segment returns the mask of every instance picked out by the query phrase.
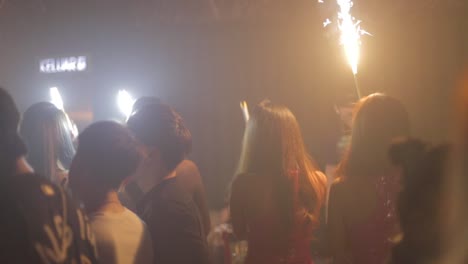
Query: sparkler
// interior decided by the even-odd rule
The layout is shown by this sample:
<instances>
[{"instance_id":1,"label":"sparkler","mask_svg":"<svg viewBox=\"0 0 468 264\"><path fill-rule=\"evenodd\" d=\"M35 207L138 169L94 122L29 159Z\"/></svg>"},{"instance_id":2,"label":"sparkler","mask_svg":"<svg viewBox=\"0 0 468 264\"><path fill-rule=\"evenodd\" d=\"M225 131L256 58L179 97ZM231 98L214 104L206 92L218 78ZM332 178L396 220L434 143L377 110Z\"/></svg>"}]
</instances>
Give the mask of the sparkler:
<instances>
[{"instance_id":1,"label":"sparkler","mask_svg":"<svg viewBox=\"0 0 468 264\"><path fill-rule=\"evenodd\" d=\"M361 95L357 80L358 66L360 57L361 35L371 35L360 27L361 22L351 15L351 10L353 6L353 2L350 0L336 0L339 7L338 16L338 27L340 31L340 43L343 47L348 63L351 68L354 78L357 93L359 98L361 98ZM325 27L332 23L328 18L323 24Z\"/></svg>"}]
</instances>

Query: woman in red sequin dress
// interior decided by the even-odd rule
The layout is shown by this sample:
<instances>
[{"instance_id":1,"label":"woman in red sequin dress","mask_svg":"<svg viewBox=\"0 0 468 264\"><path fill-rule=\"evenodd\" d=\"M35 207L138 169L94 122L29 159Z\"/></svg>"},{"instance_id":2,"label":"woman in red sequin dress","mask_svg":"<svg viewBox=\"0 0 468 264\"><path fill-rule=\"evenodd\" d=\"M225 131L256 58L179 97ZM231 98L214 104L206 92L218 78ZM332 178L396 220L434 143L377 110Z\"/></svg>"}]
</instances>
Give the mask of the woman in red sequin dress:
<instances>
[{"instance_id":1,"label":"woman in red sequin dress","mask_svg":"<svg viewBox=\"0 0 468 264\"><path fill-rule=\"evenodd\" d=\"M294 116L287 107L273 105L268 102L262 102L252 112L246 128L239 168L239 173L232 184L231 195L231 217L235 235L240 239L246 239L248 243L248 251L245 263L266 264L282 263L289 264L307 264L312 263L310 252L311 233L318 224L319 213L326 191L326 180L324 175L317 171L315 166L306 152L299 126Z\"/></svg>"},{"instance_id":2,"label":"woman in red sequin dress","mask_svg":"<svg viewBox=\"0 0 468 264\"><path fill-rule=\"evenodd\" d=\"M334 263L378 264L385 263L389 258L392 245L392 240L398 233L398 223L396 213L396 199L399 189L399 179L400 173L391 166L387 156L388 146L394 138L409 135L409 120L408 115L402 103L391 97L380 94L375 94L362 99L356 107L353 123L351 142L338 170L339 177L330 189L328 208L328 240Z\"/></svg>"}]
</instances>

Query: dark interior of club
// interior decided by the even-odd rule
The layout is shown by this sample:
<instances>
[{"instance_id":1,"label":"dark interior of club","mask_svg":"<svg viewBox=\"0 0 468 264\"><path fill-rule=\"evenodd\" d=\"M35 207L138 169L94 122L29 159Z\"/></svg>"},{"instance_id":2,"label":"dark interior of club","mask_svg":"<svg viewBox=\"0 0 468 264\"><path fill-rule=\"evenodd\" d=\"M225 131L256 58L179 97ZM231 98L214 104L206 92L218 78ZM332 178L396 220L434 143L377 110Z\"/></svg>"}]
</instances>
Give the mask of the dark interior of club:
<instances>
[{"instance_id":1,"label":"dark interior of club","mask_svg":"<svg viewBox=\"0 0 468 264\"><path fill-rule=\"evenodd\" d=\"M300 122L308 150L322 167L337 160L334 147L338 138L339 120L334 109L336 102L349 97L356 97L356 85L338 40L336 27L323 27L323 21L336 17L334 6L328 2L300 1L109 1L2 0L0 4L0 82L12 93L22 112L34 102L48 100L49 87L59 87L66 109L81 130L93 121L106 119L123 120L115 103L118 90L125 89L135 97L146 95L156 96L174 106L185 119L193 135L193 152L190 157L198 164L206 186L210 208L215 209L224 207L226 190L236 170L244 126L238 102L246 100L251 106L266 98L290 107ZM468 17L465 1L380 1L356 0L353 12L370 35L362 37L361 56L356 81L362 93L384 92L401 100L409 110L414 135L437 142L445 141L449 135L448 125L452 115L451 97L468 59ZM67 69L52 65L64 58L81 61L82 65Z\"/></svg>"}]
</instances>

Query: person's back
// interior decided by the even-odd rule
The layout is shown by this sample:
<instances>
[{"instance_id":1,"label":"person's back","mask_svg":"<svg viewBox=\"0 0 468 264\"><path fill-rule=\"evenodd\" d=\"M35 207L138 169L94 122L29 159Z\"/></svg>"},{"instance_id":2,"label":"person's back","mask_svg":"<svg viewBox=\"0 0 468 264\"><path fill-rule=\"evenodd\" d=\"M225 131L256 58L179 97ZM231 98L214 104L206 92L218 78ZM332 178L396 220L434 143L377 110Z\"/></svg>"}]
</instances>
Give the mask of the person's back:
<instances>
[{"instance_id":1,"label":"person's back","mask_svg":"<svg viewBox=\"0 0 468 264\"><path fill-rule=\"evenodd\" d=\"M306 152L299 125L294 115L287 107L264 101L254 108L249 118L244 135L241 158L239 163L238 174L232 183L230 205L231 217L234 234L239 239L247 239L249 245L247 254L246 263L265 264L283 263L287 264L300 263L312 263L310 245L313 229L318 226L321 206L324 199L326 182L324 175L316 171L316 166Z\"/></svg>"},{"instance_id":2,"label":"person's back","mask_svg":"<svg viewBox=\"0 0 468 264\"><path fill-rule=\"evenodd\" d=\"M178 182L177 176L163 181L145 195L141 201L137 206L137 211L144 221L148 223L150 232L153 239L153 243L155 263L191 263L195 264L210 263L203 224L197 207L191 197Z\"/></svg>"},{"instance_id":3,"label":"person's back","mask_svg":"<svg viewBox=\"0 0 468 264\"><path fill-rule=\"evenodd\" d=\"M192 137L189 129L185 129L181 135L184 148L185 158L182 162L179 163L176 169L177 178L184 190L190 195L197 206L201 216L205 232L208 236L211 227L209 211L207 203L205 190L199 169L195 163L187 158L192 148ZM146 183L144 189L140 188L135 182L131 182L120 194L122 200L130 209L135 211L136 204L139 202L143 195L153 187ZM132 113L136 113L146 107L154 105L163 104L160 98L149 96L143 96L136 100L132 108ZM150 175L152 178L154 175Z\"/></svg>"},{"instance_id":4,"label":"person's back","mask_svg":"<svg viewBox=\"0 0 468 264\"><path fill-rule=\"evenodd\" d=\"M35 174L26 173L10 177L6 180L2 178L0 196L0 206L3 216L0 222L3 230L0 231L1 240L0 245L1 250L0 257L0 263L97 263L94 235L91 231L83 212L75 207L72 201L68 197L64 190L51 183L43 177Z\"/></svg>"},{"instance_id":5,"label":"person's back","mask_svg":"<svg viewBox=\"0 0 468 264\"><path fill-rule=\"evenodd\" d=\"M152 253L151 242L149 234L145 224L142 220L128 209L124 209L124 212L96 212L90 216L91 227L95 233L101 263L117 264L134 263L149 263L152 258Z\"/></svg>"},{"instance_id":6,"label":"person's back","mask_svg":"<svg viewBox=\"0 0 468 264\"><path fill-rule=\"evenodd\" d=\"M310 246L313 227L310 223L306 223L299 215L295 215L293 224L290 230L285 230L283 219L280 211L275 203L275 189L274 184L259 180L251 180L250 178L263 179L260 177L252 177L252 175L239 174L232 186L232 192L243 194L240 199L234 197L237 203L242 204L245 220L250 232L245 237L248 242L248 251L246 259L246 263L266 263L270 264L279 263L312 263Z\"/></svg>"},{"instance_id":7,"label":"person's back","mask_svg":"<svg viewBox=\"0 0 468 264\"><path fill-rule=\"evenodd\" d=\"M201 217L205 233L208 235L211 228L211 222L207 203L205 190L201 176L197 166L192 160L184 159L176 168L177 182L178 180L180 186L191 196L196 205ZM140 185L134 181L130 181L119 193L119 197L121 201L126 207L135 212L136 212L136 206L145 194L154 187L147 183L144 190L138 186Z\"/></svg>"},{"instance_id":8,"label":"person's back","mask_svg":"<svg viewBox=\"0 0 468 264\"><path fill-rule=\"evenodd\" d=\"M352 263L384 263L388 259L391 248L393 244L392 240L398 233L398 222L396 214L396 198L398 193L399 181L398 182L399 174L395 174L368 179L360 182L342 181L333 184L330 193L330 204L329 215L335 215L335 210L340 210L340 218L335 220L333 216L331 221L341 221L343 224L343 230L345 247L349 249L349 259L352 259Z\"/></svg>"},{"instance_id":9,"label":"person's back","mask_svg":"<svg viewBox=\"0 0 468 264\"><path fill-rule=\"evenodd\" d=\"M197 166L192 160L185 159L177 166L176 171L177 178L181 185L187 192L191 196L197 207L201 216L205 233L208 235L211 227L208 206L207 204L205 190L201 176Z\"/></svg>"},{"instance_id":10,"label":"person's back","mask_svg":"<svg viewBox=\"0 0 468 264\"><path fill-rule=\"evenodd\" d=\"M327 230L329 249L335 263L378 264L384 263L389 259L392 240L398 231L398 222L396 216L396 199L399 189L399 172L394 170L389 161L387 153L388 146L394 138L409 135L409 121L408 114L402 103L391 97L381 94L373 94L361 100L356 106L350 144L337 170L338 179L330 188L328 205Z\"/></svg>"},{"instance_id":11,"label":"person's back","mask_svg":"<svg viewBox=\"0 0 468 264\"><path fill-rule=\"evenodd\" d=\"M70 186L75 196L81 200L91 220L91 226L96 235L96 242L101 263L107 264L139 264L152 263L153 259L151 240L146 226L136 215L121 204L118 197L117 191L126 178L133 174L136 169L141 158L137 148L137 143L128 130L120 124L108 121L95 123L84 130L79 137L79 145L70 170Z\"/></svg>"},{"instance_id":12,"label":"person's back","mask_svg":"<svg viewBox=\"0 0 468 264\"><path fill-rule=\"evenodd\" d=\"M82 264L97 263L93 234L83 213L77 208L62 188L56 186L47 179L32 173L32 169L25 160L26 149L17 132L20 116L12 97L0 87L0 209L2 213L0 217L0 263L42 263L46 264L73 263Z\"/></svg>"},{"instance_id":13,"label":"person's back","mask_svg":"<svg viewBox=\"0 0 468 264\"><path fill-rule=\"evenodd\" d=\"M26 110L23 116L20 127L20 134L28 149L27 160L38 174L50 177L51 181L64 187L67 181L68 171L75 152L72 136L71 124L65 112L59 109L51 103L47 102L40 102L33 105Z\"/></svg>"},{"instance_id":14,"label":"person's back","mask_svg":"<svg viewBox=\"0 0 468 264\"><path fill-rule=\"evenodd\" d=\"M147 224L153 243L154 263L191 263L198 264L211 263L206 239L206 235L198 209L192 198L191 194L183 187L177 176L176 167L185 159L186 149L186 136L188 132L179 114L169 106L164 104L149 104L132 114L127 123L139 142L143 159L134 178L139 188L144 194L137 206L137 212Z\"/></svg>"}]
</instances>

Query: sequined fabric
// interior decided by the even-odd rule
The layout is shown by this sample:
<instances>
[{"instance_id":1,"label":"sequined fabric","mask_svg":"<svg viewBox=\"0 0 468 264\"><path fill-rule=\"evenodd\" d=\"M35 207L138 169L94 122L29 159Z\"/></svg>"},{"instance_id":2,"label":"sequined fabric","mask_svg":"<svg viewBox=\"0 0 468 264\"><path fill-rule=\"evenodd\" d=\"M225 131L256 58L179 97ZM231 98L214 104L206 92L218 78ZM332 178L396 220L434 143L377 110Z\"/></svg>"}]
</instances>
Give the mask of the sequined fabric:
<instances>
[{"instance_id":1,"label":"sequined fabric","mask_svg":"<svg viewBox=\"0 0 468 264\"><path fill-rule=\"evenodd\" d=\"M398 228L396 210L396 199L398 194L399 184L398 177L383 176L376 179L375 186L377 197L377 202L376 207L369 217L362 222L347 226L347 232L349 244L354 263L365 264L374 264L385 263L389 257L392 245L391 239L397 234Z\"/></svg>"}]
</instances>

